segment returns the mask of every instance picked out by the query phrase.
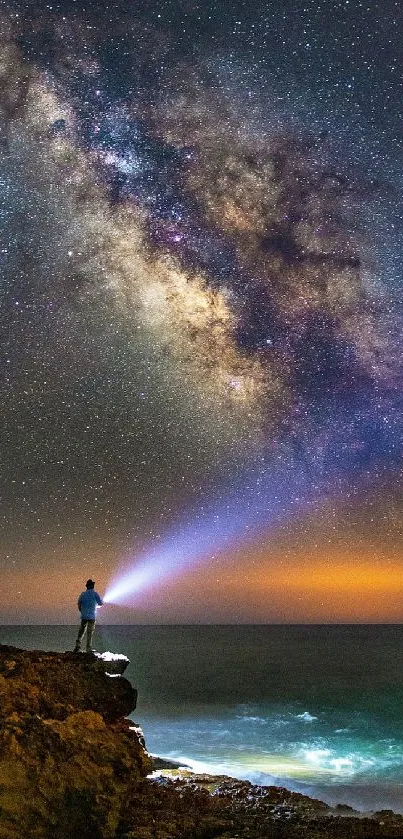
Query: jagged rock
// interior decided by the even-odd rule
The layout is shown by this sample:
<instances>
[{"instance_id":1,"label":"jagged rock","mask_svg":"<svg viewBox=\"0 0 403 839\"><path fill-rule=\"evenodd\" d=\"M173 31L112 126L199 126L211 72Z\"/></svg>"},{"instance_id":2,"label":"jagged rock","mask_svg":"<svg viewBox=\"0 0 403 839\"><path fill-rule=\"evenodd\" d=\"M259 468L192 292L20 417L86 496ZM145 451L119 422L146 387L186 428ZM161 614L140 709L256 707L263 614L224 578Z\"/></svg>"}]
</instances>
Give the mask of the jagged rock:
<instances>
[{"instance_id":1,"label":"jagged rock","mask_svg":"<svg viewBox=\"0 0 403 839\"><path fill-rule=\"evenodd\" d=\"M25 651L3 646L0 650L0 838L65 839L101 839L115 836L123 804L133 783L140 780L150 770L151 762L138 733L125 717L135 708L137 693L124 677L110 678L105 672L105 665L94 656L35 651Z\"/></svg>"},{"instance_id":2,"label":"jagged rock","mask_svg":"<svg viewBox=\"0 0 403 839\"><path fill-rule=\"evenodd\" d=\"M382 814L382 820L363 816L350 809L350 815L340 816L337 810L320 801L277 787L264 787L222 776L186 775L172 779L162 776L154 781L154 792L150 792L151 781L133 788L131 797L126 803L126 821L122 817L121 830L118 835L122 839L403 839L403 817L392 813Z\"/></svg>"},{"instance_id":3,"label":"jagged rock","mask_svg":"<svg viewBox=\"0 0 403 839\"><path fill-rule=\"evenodd\" d=\"M403 817L389 811L385 811L366 817L347 807L341 816L339 807L331 807L323 802L298 793L294 793L282 787L265 787L223 776L191 775L187 771L183 776L177 775L174 779L162 776L154 781L161 788L154 807L154 833L124 833L124 839L162 839L229 839L403 839ZM142 824L147 824L144 812L150 805L146 798L142 805ZM135 810L135 802L131 801L131 811Z\"/></svg>"},{"instance_id":4,"label":"jagged rock","mask_svg":"<svg viewBox=\"0 0 403 839\"><path fill-rule=\"evenodd\" d=\"M19 713L25 711L56 719L63 719L70 713L80 710L92 710L99 713L106 719L112 721L128 715L136 708L137 692L125 678L109 678L105 673L106 666L103 660L89 654L63 653L19 650L12 647L0 646L0 718L10 709L15 710Z\"/></svg>"}]
</instances>

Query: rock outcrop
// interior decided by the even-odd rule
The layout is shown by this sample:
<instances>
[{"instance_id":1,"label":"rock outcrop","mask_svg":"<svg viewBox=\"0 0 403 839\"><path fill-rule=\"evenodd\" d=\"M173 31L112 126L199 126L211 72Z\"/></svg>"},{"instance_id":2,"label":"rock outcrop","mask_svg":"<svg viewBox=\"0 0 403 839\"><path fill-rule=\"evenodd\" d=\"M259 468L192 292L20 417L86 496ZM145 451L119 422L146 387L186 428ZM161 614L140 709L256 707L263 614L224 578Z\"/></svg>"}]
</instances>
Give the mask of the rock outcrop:
<instances>
[{"instance_id":1,"label":"rock outcrop","mask_svg":"<svg viewBox=\"0 0 403 839\"><path fill-rule=\"evenodd\" d=\"M115 837L122 808L131 785L146 775L151 763L137 730L125 718L136 706L137 693L123 676L107 676L105 662L91 655L20 650L3 646L0 652L0 839L32 838L65 839L72 837Z\"/></svg>"},{"instance_id":2,"label":"rock outcrop","mask_svg":"<svg viewBox=\"0 0 403 839\"><path fill-rule=\"evenodd\" d=\"M403 839L403 817L386 811L361 818L349 808L332 808L321 802L275 787L260 787L230 778L194 775L176 770L176 777L146 777L152 766L140 730L125 718L136 706L136 692L121 673L125 665L124 657L99 656L22 650L2 646L0 650L0 839L382 839ZM112 660L115 675L109 676Z\"/></svg>"}]
</instances>

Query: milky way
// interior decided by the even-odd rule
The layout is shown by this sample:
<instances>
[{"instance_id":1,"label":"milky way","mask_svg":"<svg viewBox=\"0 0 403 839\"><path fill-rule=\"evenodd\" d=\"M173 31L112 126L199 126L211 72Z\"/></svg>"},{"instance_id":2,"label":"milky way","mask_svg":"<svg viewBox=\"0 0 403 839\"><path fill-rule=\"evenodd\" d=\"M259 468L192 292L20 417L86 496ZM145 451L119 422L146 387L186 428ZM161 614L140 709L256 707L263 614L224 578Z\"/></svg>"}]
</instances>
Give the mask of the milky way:
<instances>
[{"instance_id":1,"label":"milky way","mask_svg":"<svg viewBox=\"0 0 403 839\"><path fill-rule=\"evenodd\" d=\"M3 14L0 70L1 136L2 399L4 406L3 526L5 567L25 568L30 547L40 539L44 547L43 568L59 569L58 551L74 546L67 564L74 574L84 559L94 563L91 539L100 540L111 553L97 561L106 576L114 569L115 553L158 536L189 506L211 496L221 498L242 480L264 497L274 467L302 469L320 497L336 484L347 497L370 485L375 497L393 480L393 511L400 507L402 343L401 269L402 211L396 68L401 54L401 26L393 2L382 7L382 28L373 25L374 4L327 3L255 7L152 4L103 6L19 4ZM373 57L375 30L383 62ZM330 6L333 13L333 33L325 31ZM369 516L365 503L357 519Z\"/></svg>"}]
</instances>

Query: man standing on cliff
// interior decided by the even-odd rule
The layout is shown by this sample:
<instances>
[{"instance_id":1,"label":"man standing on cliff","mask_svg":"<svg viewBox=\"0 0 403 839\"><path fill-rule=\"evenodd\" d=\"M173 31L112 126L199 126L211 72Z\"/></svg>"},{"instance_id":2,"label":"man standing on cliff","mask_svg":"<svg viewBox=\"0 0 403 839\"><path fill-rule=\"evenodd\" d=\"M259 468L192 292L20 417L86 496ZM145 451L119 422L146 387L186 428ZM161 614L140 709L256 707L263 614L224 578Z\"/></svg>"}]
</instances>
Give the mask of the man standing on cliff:
<instances>
[{"instance_id":1,"label":"man standing on cliff","mask_svg":"<svg viewBox=\"0 0 403 839\"><path fill-rule=\"evenodd\" d=\"M81 616L81 621L75 647L74 652L80 652L81 646L81 642L86 632L86 652L90 653L93 652L92 647L92 640L95 628L96 612L97 607L104 605L100 596L95 590L95 582L90 578L86 583L86 590L79 595L78 602L78 606Z\"/></svg>"}]
</instances>

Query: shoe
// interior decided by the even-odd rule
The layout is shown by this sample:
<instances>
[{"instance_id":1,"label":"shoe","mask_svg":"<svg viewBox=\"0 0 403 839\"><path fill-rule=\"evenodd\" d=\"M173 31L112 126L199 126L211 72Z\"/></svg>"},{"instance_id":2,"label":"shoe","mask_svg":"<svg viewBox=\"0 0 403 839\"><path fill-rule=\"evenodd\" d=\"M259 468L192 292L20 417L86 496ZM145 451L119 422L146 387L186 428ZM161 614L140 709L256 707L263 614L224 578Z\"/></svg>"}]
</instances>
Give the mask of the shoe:
<instances>
[{"instance_id":1,"label":"shoe","mask_svg":"<svg viewBox=\"0 0 403 839\"><path fill-rule=\"evenodd\" d=\"M75 653L80 653L81 651L80 647L78 647L76 646L73 651Z\"/></svg>"}]
</instances>

